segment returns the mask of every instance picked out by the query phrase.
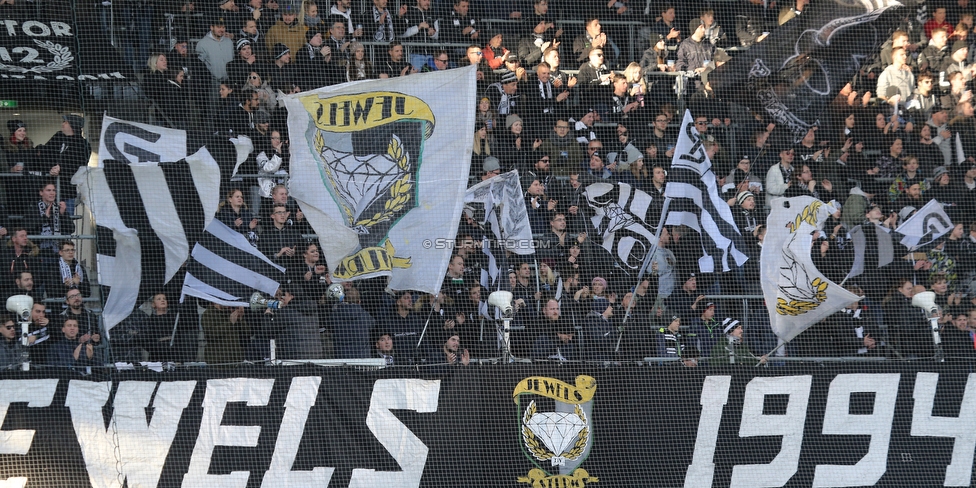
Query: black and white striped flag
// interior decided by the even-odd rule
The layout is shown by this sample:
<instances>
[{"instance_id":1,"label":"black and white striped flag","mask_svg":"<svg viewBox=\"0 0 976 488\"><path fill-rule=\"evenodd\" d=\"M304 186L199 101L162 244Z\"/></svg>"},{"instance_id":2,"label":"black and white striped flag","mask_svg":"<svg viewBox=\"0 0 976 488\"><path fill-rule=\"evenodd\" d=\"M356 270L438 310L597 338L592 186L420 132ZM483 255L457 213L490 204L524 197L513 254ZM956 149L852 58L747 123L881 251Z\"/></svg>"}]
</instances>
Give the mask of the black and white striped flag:
<instances>
[{"instance_id":1,"label":"black and white striped flag","mask_svg":"<svg viewBox=\"0 0 976 488\"><path fill-rule=\"evenodd\" d=\"M97 167L84 167L71 179L78 187L79 198L92 211L97 229L99 282L108 289L103 315L108 330L126 318L142 300L161 290L188 258L191 245L198 240L217 209L220 186L220 168L205 146L190 156L186 155L186 136L184 132L105 117Z\"/></svg>"},{"instance_id":2,"label":"black and white striped flag","mask_svg":"<svg viewBox=\"0 0 976 488\"><path fill-rule=\"evenodd\" d=\"M595 241L616 259L617 263L628 271L638 271L641 267L656 239L653 229L659 216L647 213L652 207L652 197L644 191L632 187L626 183L610 183L601 180L590 184L586 187L585 194L589 205L594 212L591 220L596 236Z\"/></svg>"},{"instance_id":3,"label":"black and white striped flag","mask_svg":"<svg viewBox=\"0 0 976 488\"><path fill-rule=\"evenodd\" d=\"M188 262L182 291L184 295L189 295L226 306L247 306L250 294L257 290L272 296L277 292L281 280L286 269L276 264L250 244L246 237L230 228L215 218L207 227L201 239L195 244Z\"/></svg>"},{"instance_id":4,"label":"black and white striped flag","mask_svg":"<svg viewBox=\"0 0 976 488\"><path fill-rule=\"evenodd\" d=\"M690 111L686 111L679 133L664 195L671 199L666 225L685 225L697 231L701 237L703 255L699 260L699 272L707 273L716 272L715 260L720 259L722 272L731 270L730 256L739 267L748 259L742 251L744 244L727 202L719 195L717 182L700 136L694 125Z\"/></svg>"}]
</instances>

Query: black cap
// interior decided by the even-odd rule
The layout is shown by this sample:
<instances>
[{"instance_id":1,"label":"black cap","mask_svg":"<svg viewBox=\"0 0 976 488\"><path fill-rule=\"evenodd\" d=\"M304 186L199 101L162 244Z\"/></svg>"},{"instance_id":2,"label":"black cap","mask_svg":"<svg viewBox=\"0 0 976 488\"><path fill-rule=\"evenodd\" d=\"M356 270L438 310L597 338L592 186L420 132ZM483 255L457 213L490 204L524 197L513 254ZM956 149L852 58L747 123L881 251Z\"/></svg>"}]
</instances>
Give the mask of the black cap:
<instances>
[{"instance_id":1,"label":"black cap","mask_svg":"<svg viewBox=\"0 0 976 488\"><path fill-rule=\"evenodd\" d=\"M957 40L959 41L954 42L951 49L951 54L953 54L957 51L969 47L966 41L961 40Z\"/></svg>"},{"instance_id":2,"label":"black cap","mask_svg":"<svg viewBox=\"0 0 976 488\"><path fill-rule=\"evenodd\" d=\"M12 136L18 128L26 128L26 123L21 120L8 120L7 123L7 127Z\"/></svg>"},{"instance_id":3,"label":"black cap","mask_svg":"<svg viewBox=\"0 0 976 488\"><path fill-rule=\"evenodd\" d=\"M290 54L290 49L286 45L281 43L277 43L273 48L272 52L275 60L279 59L286 54Z\"/></svg>"},{"instance_id":4,"label":"black cap","mask_svg":"<svg viewBox=\"0 0 976 488\"><path fill-rule=\"evenodd\" d=\"M254 117L254 124L263 124L271 122L271 116L265 109L260 109L255 112Z\"/></svg>"},{"instance_id":5,"label":"black cap","mask_svg":"<svg viewBox=\"0 0 976 488\"><path fill-rule=\"evenodd\" d=\"M71 127L75 132L80 132L83 128L85 124L85 120L83 116L75 114L68 114L63 116L63 120L67 121Z\"/></svg>"},{"instance_id":6,"label":"black cap","mask_svg":"<svg viewBox=\"0 0 976 488\"><path fill-rule=\"evenodd\" d=\"M312 38L316 35L321 33L322 32L318 29L314 27L309 27L306 32L305 34L305 38L306 42L310 42Z\"/></svg>"}]
</instances>

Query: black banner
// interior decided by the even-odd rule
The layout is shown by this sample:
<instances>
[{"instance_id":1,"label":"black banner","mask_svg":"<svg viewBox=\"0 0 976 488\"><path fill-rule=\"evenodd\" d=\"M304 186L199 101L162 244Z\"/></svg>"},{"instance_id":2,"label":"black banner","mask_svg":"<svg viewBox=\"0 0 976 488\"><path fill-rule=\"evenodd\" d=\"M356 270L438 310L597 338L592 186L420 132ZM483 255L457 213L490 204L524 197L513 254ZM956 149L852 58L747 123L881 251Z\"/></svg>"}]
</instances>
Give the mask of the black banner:
<instances>
[{"instance_id":1,"label":"black banner","mask_svg":"<svg viewBox=\"0 0 976 488\"><path fill-rule=\"evenodd\" d=\"M886 366L694 369L656 367L601 369L549 366L474 366L413 372L301 367L214 369L177 373L124 372L105 377L42 373L4 373L0 381L0 485L36 487L150 487L473 486L601 487L822 486L970 486L976 442L976 381L967 365Z\"/></svg>"},{"instance_id":2,"label":"black banner","mask_svg":"<svg viewBox=\"0 0 976 488\"><path fill-rule=\"evenodd\" d=\"M106 31L108 24L91 10L82 11L75 1L67 2L44 2L43 8L31 8L34 4L12 8L0 8L0 80L4 83L20 80L33 82L122 81L134 79L131 68L122 59L115 47L110 44Z\"/></svg>"}]
</instances>

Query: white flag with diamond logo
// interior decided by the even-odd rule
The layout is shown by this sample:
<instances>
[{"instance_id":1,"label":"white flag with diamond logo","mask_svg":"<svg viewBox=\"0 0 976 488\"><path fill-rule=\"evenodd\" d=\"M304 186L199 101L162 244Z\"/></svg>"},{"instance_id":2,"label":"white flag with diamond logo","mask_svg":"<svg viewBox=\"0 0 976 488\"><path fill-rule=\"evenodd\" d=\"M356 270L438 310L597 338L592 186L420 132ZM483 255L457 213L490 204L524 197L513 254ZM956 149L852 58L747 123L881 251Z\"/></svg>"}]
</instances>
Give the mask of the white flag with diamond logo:
<instances>
[{"instance_id":1,"label":"white flag with diamond logo","mask_svg":"<svg viewBox=\"0 0 976 488\"><path fill-rule=\"evenodd\" d=\"M445 276L463 206L474 133L475 69L465 68L441 72L331 86L285 97L288 114L291 150L289 190L302 209L319 238L321 249L335 281L347 281L389 275L391 289L408 289L436 293ZM445 89L451 96L442 96Z\"/></svg>"}]
</instances>

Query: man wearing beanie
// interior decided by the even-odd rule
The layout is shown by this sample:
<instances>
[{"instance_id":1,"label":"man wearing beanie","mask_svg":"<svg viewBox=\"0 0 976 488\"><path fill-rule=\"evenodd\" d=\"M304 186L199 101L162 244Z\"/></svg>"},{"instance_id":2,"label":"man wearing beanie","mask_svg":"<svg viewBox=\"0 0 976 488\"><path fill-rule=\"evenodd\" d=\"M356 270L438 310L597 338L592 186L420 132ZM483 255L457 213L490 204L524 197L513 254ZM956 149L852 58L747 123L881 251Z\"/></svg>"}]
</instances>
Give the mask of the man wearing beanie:
<instances>
[{"instance_id":1,"label":"man wearing beanie","mask_svg":"<svg viewBox=\"0 0 976 488\"><path fill-rule=\"evenodd\" d=\"M722 332L720 325L715 318L716 306L713 302L707 302L697 319L692 322L691 327L691 332L696 337L697 345L703 356L710 356L713 348L720 340Z\"/></svg>"},{"instance_id":2,"label":"man wearing beanie","mask_svg":"<svg viewBox=\"0 0 976 488\"><path fill-rule=\"evenodd\" d=\"M271 81L274 88L285 93L291 92L291 85L298 78L296 75L297 66L291 63L291 50L285 44L279 43L273 47L272 52L273 62L268 71L271 77Z\"/></svg>"},{"instance_id":3,"label":"man wearing beanie","mask_svg":"<svg viewBox=\"0 0 976 488\"><path fill-rule=\"evenodd\" d=\"M487 156L483 161L482 168L484 170L480 181L484 181L500 174L501 173L500 166L500 162L497 157L491 156Z\"/></svg>"},{"instance_id":4,"label":"man wearing beanie","mask_svg":"<svg viewBox=\"0 0 976 488\"><path fill-rule=\"evenodd\" d=\"M303 74L312 71L311 65L317 62L317 58L321 55L320 50L324 44L325 34L317 28L309 28L305 34L306 42L302 49L292 55L296 59L295 63Z\"/></svg>"},{"instance_id":5,"label":"man wearing beanie","mask_svg":"<svg viewBox=\"0 0 976 488\"><path fill-rule=\"evenodd\" d=\"M289 0L288 3L282 2L279 8L280 18L268 31L265 37L265 42L270 55L273 60L280 51L275 49L276 44L284 44L290 50L296 52L304 45L306 41L305 37L306 27L297 22L300 6L296 5Z\"/></svg>"},{"instance_id":6,"label":"man wearing beanie","mask_svg":"<svg viewBox=\"0 0 976 488\"><path fill-rule=\"evenodd\" d=\"M254 50L254 44L247 39L240 39L236 42L237 54L237 58L227 64L226 69L230 80L233 84L238 86L245 85L251 72L256 72L266 77L269 68L260 60Z\"/></svg>"},{"instance_id":7,"label":"man wearing beanie","mask_svg":"<svg viewBox=\"0 0 976 488\"><path fill-rule=\"evenodd\" d=\"M228 31L232 33L238 32L243 26L244 20L248 18L244 16L248 13L237 6L235 0L216 0L216 8L213 13L213 15L225 18Z\"/></svg>"},{"instance_id":8,"label":"man wearing beanie","mask_svg":"<svg viewBox=\"0 0 976 488\"><path fill-rule=\"evenodd\" d=\"M945 67L945 74L947 79L953 73L958 71L963 73L965 81L968 82L972 80L971 66L966 63L969 52L968 44L964 40L960 40L953 43L949 57Z\"/></svg>"},{"instance_id":9,"label":"man wearing beanie","mask_svg":"<svg viewBox=\"0 0 976 488\"><path fill-rule=\"evenodd\" d=\"M500 115L505 116L518 112L515 110L516 104L518 84L518 78L515 73L509 70L504 70L499 74L500 80L487 86L485 92L485 96L490 99L492 108Z\"/></svg>"},{"instance_id":10,"label":"man wearing beanie","mask_svg":"<svg viewBox=\"0 0 976 488\"><path fill-rule=\"evenodd\" d=\"M714 346L709 357L709 365L718 365L727 364L753 366L757 364L765 364L767 360L767 356L756 357L749 349L743 340L743 329L741 323L737 320L730 318L726 318L722 323L722 329L726 337Z\"/></svg>"},{"instance_id":11,"label":"man wearing beanie","mask_svg":"<svg viewBox=\"0 0 976 488\"><path fill-rule=\"evenodd\" d=\"M744 268L747 272L752 271L758 272L758 267L751 265L759 262L761 251L759 237L765 218L757 209L757 203L754 194L749 191L742 191L736 197L736 204L732 209L733 219L741 234L745 245L744 251L754 263L747 264Z\"/></svg>"}]
</instances>

